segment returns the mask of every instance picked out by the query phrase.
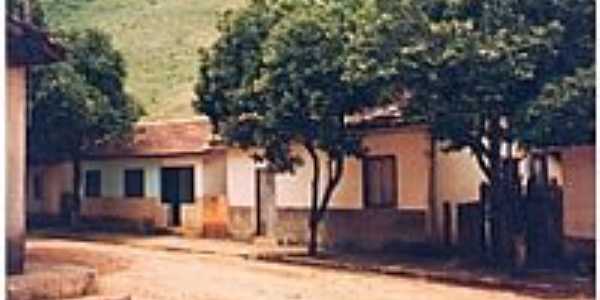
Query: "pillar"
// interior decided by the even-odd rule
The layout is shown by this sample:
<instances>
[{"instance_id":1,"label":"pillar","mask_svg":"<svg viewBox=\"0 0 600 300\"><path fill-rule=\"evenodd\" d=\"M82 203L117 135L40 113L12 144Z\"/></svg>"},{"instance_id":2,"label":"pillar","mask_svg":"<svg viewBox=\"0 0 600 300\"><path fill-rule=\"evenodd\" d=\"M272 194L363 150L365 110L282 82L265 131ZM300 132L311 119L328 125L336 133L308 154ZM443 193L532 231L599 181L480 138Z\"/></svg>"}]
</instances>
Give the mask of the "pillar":
<instances>
[{"instance_id":1,"label":"pillar","mask_svg":"<svg viewBox=\"0 0 600 300\"><path fill-rule=\"evenodd\" d=\"M26 72L24 67L10 67L7 73L7 80L8 94L6 100L6 174L6 229L7 269L9 274L18 274L23 272L25 247L25 170L26 160L25 154L26 103Z\"/></svg>"}]
</instances>

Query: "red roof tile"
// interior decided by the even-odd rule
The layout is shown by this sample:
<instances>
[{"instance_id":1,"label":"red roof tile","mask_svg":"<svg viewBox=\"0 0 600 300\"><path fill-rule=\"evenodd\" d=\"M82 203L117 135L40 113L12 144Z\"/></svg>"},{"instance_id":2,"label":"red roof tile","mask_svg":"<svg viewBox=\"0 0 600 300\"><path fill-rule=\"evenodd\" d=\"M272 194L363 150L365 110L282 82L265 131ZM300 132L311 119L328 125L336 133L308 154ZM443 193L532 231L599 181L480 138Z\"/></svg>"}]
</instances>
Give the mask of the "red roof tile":
<instances>
[{"instance_id":1,"label":"red roof tile","mask_svg":"<svg viewBox=\"0 0 600 300\"><path fill-rule=\"evenodd\" d=\"M194 119L190 120L179 120L155 122L140 122L134 126L132 133L123 138L107 144L88 153L88 157L92 158L113 157L140 157L167 156L191 154L202 154L212 149L210 143L212 136L212 127L209 121L205 119Z\"/></svg>"}]
</instances>

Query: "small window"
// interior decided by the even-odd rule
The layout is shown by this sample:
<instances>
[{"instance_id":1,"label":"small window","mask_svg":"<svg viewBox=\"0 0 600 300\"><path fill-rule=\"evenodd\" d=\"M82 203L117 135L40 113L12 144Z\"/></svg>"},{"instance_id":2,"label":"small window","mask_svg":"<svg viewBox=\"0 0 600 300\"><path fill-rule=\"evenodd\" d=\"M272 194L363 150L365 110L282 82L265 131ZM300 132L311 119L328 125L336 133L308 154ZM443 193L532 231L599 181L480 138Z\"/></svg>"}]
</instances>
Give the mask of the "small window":
<instances>
[{"instance_id":1,"label":"small window","mask_svg":"<svg viewBox=\"0 0 600 300\"><path fill-rule=\"evenodd\" d=\"M85 193L86 197L101 197L101 174L100 170L88 170L85 174Z\"/></svg>"},{"instance_id":2,"label":"small window","mask_svg":"<svg viewBox=\"0 0 600 300\"><path fill-rule=\"evenodd\" d=\"M125 171L125 197L144 197L144 169L129 169Z\"/></svg>"},{"instance_id":3,"label":"small window","mask_svg":"<svg viewBox=\"0 0 600 300\"><path fill-rule=\"evenodd\" d=\"M396 160L395 156L376 156L365 158L363 162L363 196L365 207L370 208L395 208L397 203L397 173Z\"/></svg>"},{"instance_id":4,"label":"small window","mask_svg":"<svg viewBox=\"0 0 600 300\"><path fill-rule=\"evenodd\" d=\"M42 175L38 174L34 176L33 181L33 186L34 200L36 200L41 201L43 198L43 180Z\"/></svg>"}]
</instances>

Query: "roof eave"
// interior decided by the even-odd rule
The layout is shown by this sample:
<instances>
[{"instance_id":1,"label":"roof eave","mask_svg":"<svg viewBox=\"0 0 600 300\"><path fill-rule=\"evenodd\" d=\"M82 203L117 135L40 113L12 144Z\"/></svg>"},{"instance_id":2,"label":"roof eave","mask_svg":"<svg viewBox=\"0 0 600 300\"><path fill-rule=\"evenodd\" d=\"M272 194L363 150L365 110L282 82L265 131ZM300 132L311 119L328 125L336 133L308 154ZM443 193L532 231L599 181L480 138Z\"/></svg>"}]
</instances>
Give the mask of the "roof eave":
<instances>
[{"instance_id":1,"label":"roof eave","mask_svg":"<svg viewBox=\"0 0 600 300\"><path fill-rule=\"evenodd\" d=\"M65 56L65 49L59 44L51 40L49 33L38 28L26 22L12 19L7 19L7 60L9 67L14 67L32 65L48 64L64 60Z\"/></svg>"}]
</instances>

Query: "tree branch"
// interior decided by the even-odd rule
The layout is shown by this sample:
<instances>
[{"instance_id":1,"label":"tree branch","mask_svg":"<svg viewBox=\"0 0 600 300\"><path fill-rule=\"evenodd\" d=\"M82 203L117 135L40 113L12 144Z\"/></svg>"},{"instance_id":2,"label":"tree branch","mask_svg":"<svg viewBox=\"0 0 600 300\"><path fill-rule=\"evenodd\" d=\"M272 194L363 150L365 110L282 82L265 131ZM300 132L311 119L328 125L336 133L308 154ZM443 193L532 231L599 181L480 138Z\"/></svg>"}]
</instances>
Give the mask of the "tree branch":
<instances>
[{"instance_id":1,"label":"tree branch","mask_svg":"<svg viewBox=\"0 0 600 300\"><path fill-rule=\"evenodd\" d=\"M486 162L483 153L474 151L474 154L475 156L480 169L484 174L488 180L488 181L492 179L491 178L492 172L490 167Z\"/></svg>"},{"instance_id":2,"label":"tree branch","mask_svg":"<svg viewBox=\"0 0 600 300\"><path fill-rule=\"evenodd\" d=\"M486 177L487 177L488 181L491 180L492 171L490 165L486 162L486 158L489 160L491 153L491 151L483 142L485 127L485 119L482 118L480 125L480 129L475 136L472 136L469 145L474 153L479 167Z\"/></svg>"},{"instance_id":3,"label":"tree branch","mask_svg":"<svg viewBox=\"0 0 600 300\"><path fill-rule=\"evenodd\" d=\"M343 156L341 156L336 158L334 162L335 164L335 171L332 177L328 180L327 185L325 191L323 195L322 203L318 211L317 220L321 219L326 211L332 196L333 192L339 183L343 174L344 168L344 163L345 161Z\"/></svg>"}]
</instances>

